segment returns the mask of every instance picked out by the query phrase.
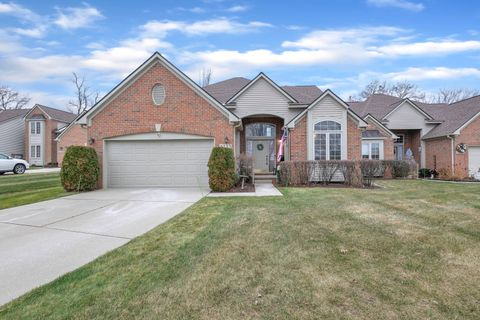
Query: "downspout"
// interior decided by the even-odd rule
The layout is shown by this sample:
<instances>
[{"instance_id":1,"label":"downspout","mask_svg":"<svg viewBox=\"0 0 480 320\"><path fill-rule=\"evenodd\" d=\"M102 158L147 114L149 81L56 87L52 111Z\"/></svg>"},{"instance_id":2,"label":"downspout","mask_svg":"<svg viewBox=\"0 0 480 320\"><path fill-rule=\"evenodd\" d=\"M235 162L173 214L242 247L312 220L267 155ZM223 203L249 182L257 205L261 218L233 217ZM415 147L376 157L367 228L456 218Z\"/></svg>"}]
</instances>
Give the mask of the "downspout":
<instances>
[{"instance_id":1,"label":"downspout","mask_svg":"<svg viewBox=\"0 0 480 320\"><path fill-rule=\"evenodd\" d=\"M451 141L451 157L452 175L456 174L455 173L455 146L454 148L455 142L455 136L447 135L447 139L448 137Z\"/></svg>"}]
</instances>

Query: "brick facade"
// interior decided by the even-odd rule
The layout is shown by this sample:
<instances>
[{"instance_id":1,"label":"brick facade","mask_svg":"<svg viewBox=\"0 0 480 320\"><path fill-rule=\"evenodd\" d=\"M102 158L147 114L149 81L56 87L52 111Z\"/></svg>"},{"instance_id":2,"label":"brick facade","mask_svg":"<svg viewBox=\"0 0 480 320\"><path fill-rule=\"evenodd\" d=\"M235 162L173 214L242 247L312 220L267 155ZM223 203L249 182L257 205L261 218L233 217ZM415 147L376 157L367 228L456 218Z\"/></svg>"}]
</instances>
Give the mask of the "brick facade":
<instances>
[{"instance_id":1,"label":"brick facade","mask_svg":"<svg viewBox=\"0 0 480 320\"><path fill-rule=\"evenodd\" d=\"M69 127L67 132L64 132L60 138L57 143L57 157L58 165L61 166L67 147L74 145L75 146L87 146L87 129L79 124L74 124Z\"/></svg>"},{"instance_id":2,"label":"brick facade","mask_svg":"<svg viewBox=\"0 0 480 320\"><path fill-rule=\"evenodd\" d=\"M349 117L347 117L347 160L357 160L361 159L362 134L362 129L358 127L357 123Z\"/></svg>"},{"instance_id":3,"label":"brick facade","mask_svg":"<svg viewBox=\"0 0 480 320\"><path fill-rule=\"evenodd\" d=\"M103 156L103 142L104 138L126 135L155 132L155 124L162 124L161 132L172 132L213 137L216 145L225 143L226 138L231 144L234 140L234 128L230 125L227 117L189 87L175 75L157 62L155 65L142 74L128 87L105 106L92 120L92 125L88 129L88 139L94 139L92 146L96 149L101 165ZM155 84L162 84L165 89L165 101L159 107L152 102L151 91ZM99 182L101 186L101 177Z\"/></svg>"},{"instance_id":4,"label":"brick facade","mask_svg":"<svg viewBox=\"0 0 480 320\"><path fill-rule=\"evenodd\" d=\"M445 136L440 138L425 140L426 163L426 167L430 169L436 169L437 171L441 169L447 169L451 170L451 165L452 161L451 156L451 140Z\"/></svg>"},{"instance_id":5,"label":"brick facade","mask_svg":"<svg viewBox=\"0 0 480 320\"><path fill-rule=\"evenodd\" d=\"M307 116L305 115L296 122L295 128L289 130L289 142L290 156L290 160L295 161L306 160L308 159L307 142L308 141L307 136Z\"/></svg>"}]
</instances>

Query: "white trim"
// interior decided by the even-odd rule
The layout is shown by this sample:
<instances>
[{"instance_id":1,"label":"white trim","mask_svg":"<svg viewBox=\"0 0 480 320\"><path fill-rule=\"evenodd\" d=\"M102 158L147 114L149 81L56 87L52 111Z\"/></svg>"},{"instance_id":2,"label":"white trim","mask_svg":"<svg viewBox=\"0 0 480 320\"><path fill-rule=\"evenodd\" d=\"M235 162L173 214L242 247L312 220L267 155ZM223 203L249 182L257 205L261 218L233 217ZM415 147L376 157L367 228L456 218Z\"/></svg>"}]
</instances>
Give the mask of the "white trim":
<instances>
[{"instance_id":1,"label":"white trim","mask_svg":"<svg viewBox=\"0 0 480 320\"><path fill-rule=\"evenodd\" d=\"M143 74L157 63L159 63L166 68L173 74L176 75L179 79L213 106L228 118L230 122L237 122L241 120L238 117L226 108L192 80L183 73L159 53L155 52L152 56L143 63L108 93L77 121L80 122L78 123L91 125L91 121L109 102L115 98L131 85L138 76Z\"/></svg>"},{"instance_id":2,"label":"white trim","mask_svg":"<svg viewBox=\"0 0 480 320\"><path fill-rule=\"evenodd\" d=\"M384 120L385 120L398 109L406 102L407 102L426 118L426 120L430 121L434 119L409 99L407 98L405 98L399 105L392 110L386 115L381 119Z\"/></svg>"},{"instance_id":3,"label":"white trim","mask_svg":"<svg viewBox=\"0 0 480 320\"><path fill-rule=\"evenodd\" d=\"M84 111L78 115L77 116L73 121L68 124L54 140L57 141L69 130L71 126L78 123L79 124L81 124L76 121L78 120L88 111Z\"/></svg>"},{"instance_id":4,"label":"white trim","mask_svg":"<svg viewBox=\"0 0 480 320\"><path fill-rule=\"evenodd\" d=\"M38 104L35 104L27 113L24 117L25 120L35 108L39 108L43 114L47 116L48 119L52 119L50 115L44 110L40 107L42 106ZM34 120L39 120L37 119L31 119Z\"/></svg>"},{"instance_id":5,"label":"white trim","mask_svg":"<svg viewBox=\"0 0 480 320\"><path fill-rule=\"evenodd\" d=\"M351 110L349 106L341 99L337 96L329 89L327 89L315 100L304 110L296 116L289 122L286 125L287 128L294 128L296 122L300 119L312 108L319 102L329 95L331 97L347 110L347 114L351 116L358 121L360 127L367 127L368 125L364 120Z\"/></svg>"},{"instance_id":6,"label":"white trim","mask_svg":"<svg viewBox=\"0 0 480 320\"><path fill-rule=\"evenodd\" d=\"M231 103L234 103L236 99L240 96L246 91L255 83L261 79L263 79L266 81L278 91L288 99L292 103L297 103L299 102L295 99L268 77L262 72L261 72L238 92L225 103L227 105Z\"/></svg>"},{"instance_id":7,"label":"white trim","mask_svg":"<svg viewBox=\"0 0 480 320\"><path fill-rule=\"evenodd\" d=\"M390 135L392 139L394 139L398 138L395 134L384 125L380 122L374 117L369 113L364 117L364 120L368 119L367 118L372 120L375 124L385 131L386 133Z\"/></svg>"},{"instance_id":8,"label":"white trim","mask_svg":"<svg viewBox=\"0 0 480 320\"><path fill-rule=\"evenodd\" d=\"M142 141L157 140L161 141L166 140L208 140L213 139L213 137L194 135L186 134L182 133L166 132L153 132L151 133L132 134L130 135L118 136L102 139L105 141Z\"/></svg>"}]
</instances>

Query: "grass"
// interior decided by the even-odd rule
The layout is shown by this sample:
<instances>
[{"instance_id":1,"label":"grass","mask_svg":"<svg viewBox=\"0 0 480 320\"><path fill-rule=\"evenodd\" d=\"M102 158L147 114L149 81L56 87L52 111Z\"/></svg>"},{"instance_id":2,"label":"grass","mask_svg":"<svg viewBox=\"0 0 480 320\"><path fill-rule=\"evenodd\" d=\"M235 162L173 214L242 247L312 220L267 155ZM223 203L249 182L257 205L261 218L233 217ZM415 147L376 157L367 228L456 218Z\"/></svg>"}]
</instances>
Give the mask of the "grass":
<instances>
[{"instance_id":1,"label":"grass","mask_svg":"<svg viewBox=\"0 0 480 320\"><path fill-rule=\"evenodd\" d=\"M6 175L0 176L0 209L4 209L27 204L51 199L66 195L67 195L62 186L61 186L59 173L54 173L50 174L35 174L13 175Z\"/></svg>"},{"instance_id":2,"label":"grass","mask_svg":"<svg viewBox=\"0 0 480 320\"><path fill-rule=\"evenodd\" d=\"M384 189L366 190L350 189L292 188L282 189L284 198L205 198L177 217L91 263L0 308L0 318L16 319L33 318L70 319L153 319L405 319L480 319L480 185L464 185L423 181L383 181Z\"/></svg>"}]
</instances>

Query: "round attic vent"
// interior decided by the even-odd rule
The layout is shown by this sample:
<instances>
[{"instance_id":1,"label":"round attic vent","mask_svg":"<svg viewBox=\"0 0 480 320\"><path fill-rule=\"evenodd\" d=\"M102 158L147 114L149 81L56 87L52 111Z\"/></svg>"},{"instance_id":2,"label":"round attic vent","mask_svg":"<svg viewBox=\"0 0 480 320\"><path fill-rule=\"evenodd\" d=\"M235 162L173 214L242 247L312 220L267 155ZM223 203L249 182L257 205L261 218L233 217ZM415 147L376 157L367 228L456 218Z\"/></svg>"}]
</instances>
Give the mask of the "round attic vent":
<instances>
[{"instance_id":1,"label":"round attic vent","mask_svg":"<svg viewBox=\"0 0 480 320\"><path fill-rule=\"evenodd\" d=\"M152 90L152 99L155 105L161 105L164 103L165 99L165 90L164 86L158 84L154 86Z\"/></svg>"}]
</instances>

